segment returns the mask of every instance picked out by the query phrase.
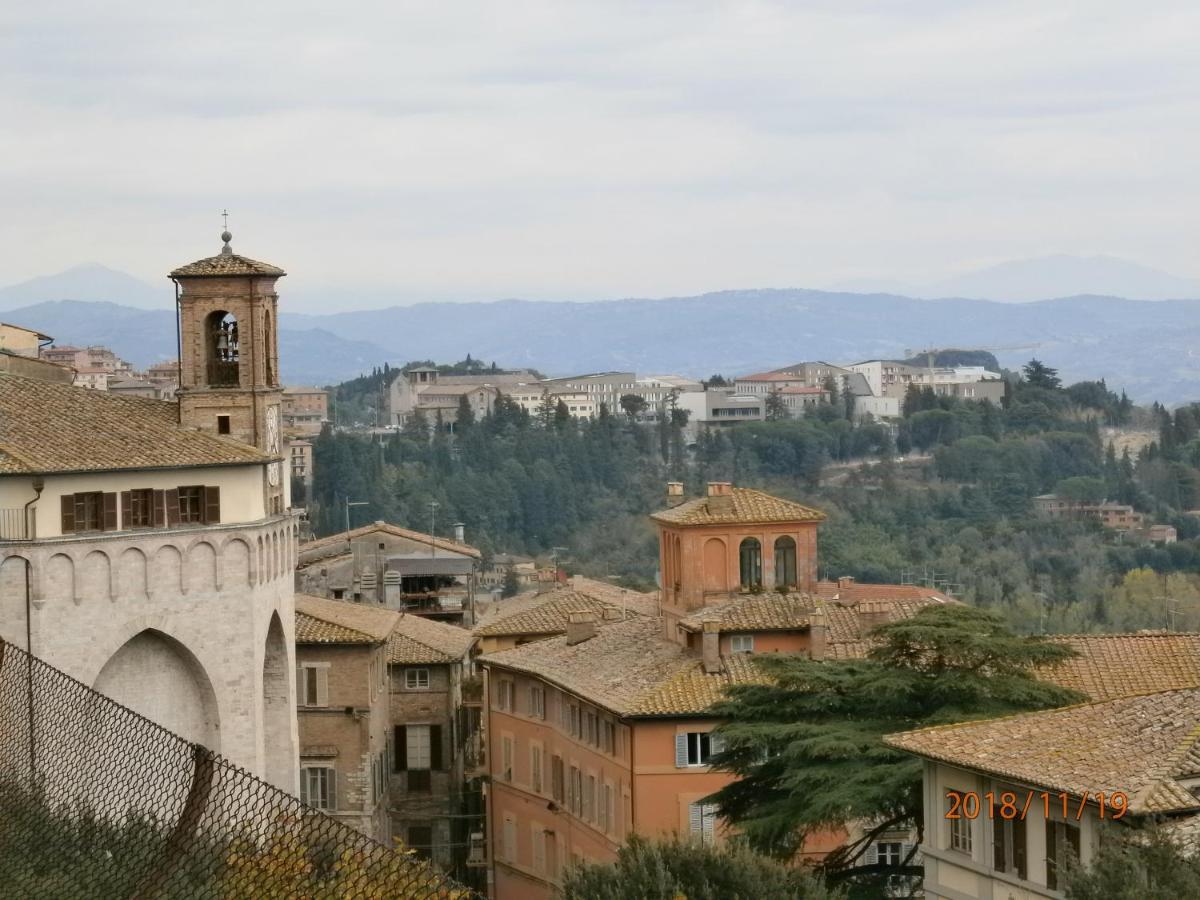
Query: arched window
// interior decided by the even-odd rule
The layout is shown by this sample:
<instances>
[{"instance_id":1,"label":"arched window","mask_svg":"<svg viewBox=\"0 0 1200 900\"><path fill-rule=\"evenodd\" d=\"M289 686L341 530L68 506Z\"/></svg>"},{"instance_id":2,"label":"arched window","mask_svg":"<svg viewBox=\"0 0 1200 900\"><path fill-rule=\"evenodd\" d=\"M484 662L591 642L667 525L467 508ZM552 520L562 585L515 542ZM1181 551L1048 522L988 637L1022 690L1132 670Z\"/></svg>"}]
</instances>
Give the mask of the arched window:
<instances>
[{"instance_id":1,"label":"arched window","mask_svg":"<svg viewBox=\"0 0 1200 900\"><path fill-rule=\"evenodd\" d=\"M754 538L746 538L740 544L740 584L743 589L749 589L762 586L762 554L760 542Z\"/></svg>"},{"instance_id":2,"label":"arched window","mask_svg":"<svg viewBox=\"0 0 1200 900\"><path fill-rule=\"evenodd\" d=\"M776 589L793 588L798 586L797 571L796 544L794 538L787 536L781 536L774 542L775 584Z\"/></svg>"},{"instance_id":3,"label":"arched window","mask_svg":"<svg viewBox=\"0 0 1200 900\"><path fill-rule=\"evenodd\" d=\"M210 313L206 320L207 352L207 375L209 387L236 386L240 383L239 369L240 355L238 322L232 314L220 310Z\"/></svg>"},{"instance_id":4,"label":"arched window","mask_svg":"<svg viewBox=\"0 0 1200 900\"><path fill-rule=\"evenodd\" d=\"M276 378L274 368L274 360L276 353L276 349L274 345L273 336L271 314L268 309L265 313L265 326L264 331L268 348L265 361L266 371L266 383L270 386L276 385Z\"/></svg>"}]
</instances>

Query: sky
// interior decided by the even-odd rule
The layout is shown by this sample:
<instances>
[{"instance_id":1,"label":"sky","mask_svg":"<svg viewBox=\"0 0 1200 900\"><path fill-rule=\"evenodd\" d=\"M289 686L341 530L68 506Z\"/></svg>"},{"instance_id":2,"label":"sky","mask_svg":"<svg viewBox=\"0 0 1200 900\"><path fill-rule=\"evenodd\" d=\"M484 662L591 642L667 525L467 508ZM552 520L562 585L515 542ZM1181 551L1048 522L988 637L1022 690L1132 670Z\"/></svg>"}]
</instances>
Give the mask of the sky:
<instances>
[{"instance_id":1,"label":"sky","mask_svg":"<svg viewBox=\"0 0 1200 900\"><path fill-rule=\"evenodd\" d=\"M237 252L283 266L308 308L511 297L569 299L685 295L729 288L824 287L858 279L936 280L1000 261L1049 254L1111 254L1188 277L1200 277L1200 52L1200 6L1194 3L1018 2L597 2L202 2L45 2L0 4L0 284L96 261L157 284L173 266L217 252L225 207Z\"/></svg>"}]
</instances>

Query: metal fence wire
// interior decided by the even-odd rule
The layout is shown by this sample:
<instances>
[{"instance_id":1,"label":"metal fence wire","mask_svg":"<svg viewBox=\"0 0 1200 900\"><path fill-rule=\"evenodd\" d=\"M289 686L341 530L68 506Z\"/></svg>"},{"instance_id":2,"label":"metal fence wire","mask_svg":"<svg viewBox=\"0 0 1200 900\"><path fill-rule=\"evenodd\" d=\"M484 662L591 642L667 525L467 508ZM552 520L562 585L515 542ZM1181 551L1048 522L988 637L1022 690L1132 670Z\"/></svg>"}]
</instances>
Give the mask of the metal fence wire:
<instances>
[{"instance_id":1,"label":"metal fence wire","mask_svg":"<svg viewBox=\"0 0 1200 900\"><path fill-rule=\"evenodd\" d=\"M476 897L425 862L382 845L318 811L197 744L187 741L0 639L0 897L27 900L109 900L274 898L368 898L372 900Z\"/></svg>"}]
</instances>

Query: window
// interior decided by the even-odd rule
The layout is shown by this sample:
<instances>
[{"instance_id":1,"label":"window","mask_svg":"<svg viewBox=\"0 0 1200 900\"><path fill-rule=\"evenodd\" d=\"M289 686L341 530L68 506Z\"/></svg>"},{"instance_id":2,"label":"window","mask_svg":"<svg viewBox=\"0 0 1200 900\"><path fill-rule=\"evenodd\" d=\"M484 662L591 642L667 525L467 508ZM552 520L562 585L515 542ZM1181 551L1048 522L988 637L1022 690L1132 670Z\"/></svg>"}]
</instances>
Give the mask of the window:
<instances>
[{"instance_id":1,"label":"window","mask_svg":"<svg viewBox=\"0 0 1200 900\"><path fill-rule=\"evenodd\" d=\"M876 862L881 865L896 866L900 865L904 855L902 842L895 842L887 841L876 843Z\"/></svg>"},{"instance_id":2,"label":"window","mask_svg":"<svg viewBox=\"0 0 1200 900\"><path fill-rule=\"evenodd\" d=\"M502 769L501 776L503 780L511 782L513 778L513 761L514 743L512 737L506 735L501 738L502 752Z\"/></svg>"},{"instance_id":3,"label":"window","mask_svg":"<svg viewBox=\"0 0 1200 900\"><path fill-rule=\"evenodd\" d=\"M529 688L529 712L531 716L542 719L546 719L545 708L545 693L543 688L538 685L531 684Z\"/></svg>"},{"instance_id":4,"label":"window","mask_svg":"<svg viewBox=\"0 0 1200 900\"><path fill-rule=\"evenodd\" d=\"M544 874L546 865L546 836L544 827L536 822L531 824L532 863L535 872Z\"/></svg>"},{"instance_id":5,"label":"window","mask_svg":"<svg viewBox=\"0 0 1200 900\"><path fill-rule=\"evenodd\" d=\"M599 807L599 828L607 834L615 829L614 816L614 805L613 788L611 784L603 783L601 790L601 797Z\"/></svg>"},{"instance_id":6,"label":"window","mask_svg":"<svg viewBox=\"0 0 1200 900\"><path fill-rule=\"evenodd\" d=\"M754 653L754 635L733 635L731 638L731 651L734 653Z\"/></svg>"},{"instance_id":7,"label":"window","mask_svg":"<svg viewBox=\"0 0 1200 900\"><path fill-rule=\"evenodd\" d=\"M573 736L578 737L581 733L581 712L579 706L575 704L570 704L569 711L569 733Z\"/></svg>"},{"instance_id":8,"label":"window","mask_svg":"<svg viewBox=\"0 0 1200 900\"><path fill-rule=\"evenodd\" d=\"M584 786L582 808L582 814L583 818L590 822L595 821L596 776L588 774Z\"/></svg>"},{"instance_id":9,"label":"window","mask_svg":"<svg viewBox=\"0 0 1200 900\"><path fill-rule=\"evenodd\" d=\"M571 812L580 817L582 816L583 806L583 787L582 774L579 768L572 766L570 769L570 778L568 784L568 804Z\"/></svg>"},{"instance_id":10,"label":"window","mask_svg":"<svg viewBox=\"0 0 1200 900\"><path fill-rule=\"evenodd\" d=\"M199 524L204 522L204 486L188 486L178 488L179 512L178 521L187 524Z\"/></svg>"},{"instance_id":11,"label":"window","mask_svg":"<svg viewBox=\"0 0 1200 900\"><path fill-rule=\"evenodd\" d=\"M217 433L221 435L228 435L231 433L230 426L230 415L217 415Z\"/></svg>"},{"instance_id":12,"label":"window","mask_svg":"<svg viewBox=\"0 0 1200 900\"><path fill-rule=\"evenodd\" d=\"M603 749L608 753L615 756L617 752L617 738L616 723L606 720L603 724Z\"/></svg>"},{"instance_id":13,"label":"window","mask_svg":"<svg viewBox=\"0 0 1200 900\"><path fill-rule=\"evenodd\" d=\"M745 538L740 544L740 584L744 590L762 586L762 554L760 542L754 538Z\"/></svg>"},{"instance_id":14,"label":"window","mask_svg":"<svg viewBox=\"0 0 1200 900\"><path fill-rule=\"evenodd\" d=\"M502 839L502 852L504 859L514 863L517 858L517 839L516 822L512 819L506 817L503 822Z\"/></svg>"},{"instance_id":15,"label":"window","mask_svg":"<svg viewBox=\"0 0 1200 900\"><path fill-rule=\"evenodd\" d=\"M406 690L428 690L430 687L430 673L429 669L423 668L405 668L405 686Z\"/></svg>"},{"instance_id":16,"label":"window","mask_svg":"<svg viewBox=\"0 0 1200 900\"><path fill-rule=\"evenodd\" d=\"M724 750L724 740L719 736L713 735L708 732L690 732L676 734L676 768L703 766L709 765L709 757Z\"/></svg>"},{"instance_id":17,"label":"window","mask_svg":"<svg viewBox=\"0 0 1200 900\"><path fill-rule=\"evenodd\" d=\"M497 708L506 711L514 711L515 707L515 691L513 682L508 679L503 679L498 682L497 697Z\"/></svg>"},{"instance_id":18,"label":"window","mask_svg":"<svg viewBox=\"0 0 1200 900\"><path fill-rule=\"evenodd\" d=\"M1078 861L1080 857L1080 830L1078 826L1064 822L1046 820L1047 887L1053 890L1058 890L1059 869L1067 864L1068 858Z\"/></svg>"},{"instance_id":19,"label":"window","mask_svg":"<svg viewBox=\"0 0 1200 900\"><path fill-rule=\"evenodd\" d=\"M599 746L599 716L594 712L588 711L584 717L585 731L584 736L586 741L594 746Z\"/></svg>"},{"instance_id":20,"label":"window","mask_svg":"<svg viewBox=\"0 0 1200 900\"><path fill-rule=\"evenodd\" d=\"M703 844L712 844L714 840L714 828L717 811L716 804L691 803L689 807L689 831L693 839Z\"/></svg>"},{"instance_id":21,"label":"window","mask_svg":"<svg viewBox=\"0 0 1200 900\"><path fill-rule=\"evenodd\" d=\"M433 829L430 825L410 825L407 829L407 846L420 858L428 860L432 859Z\"/></svg>"},{"instance_id":22,"label":"window","mask_svg":"<svg viewBox=\"0 0 1200 900\"><path fill-rule=\"evenodd\" d=\"M332 766L301 766L301 802L320 810L331 811L336 809L336 794L335 790L336 772Z\"/></svg>"},{"instance_id":23,"label":"window","mask_svg":"<svg viewBox=\"0 0 1200 900\"><path fill-rule=\"evenodd\" d=\"M329 668L328 664L302 663L300 667L297 691L299 705L305 707L328 707L328 674Z\"/></svg>"},{"instance_id":24,"label":"window","mask_svg":"<svg viewBox=\"0 0 1200 900\"><path fill-rule=\"evenodd\" d=\"M87 492L70 495L65 495L61 498L62 530L63 534L70 533L109 530L116 530L116 493Z\"/></svg>"},{"instance_id":25,"label":"window","mask_svg":"<svg viewBox=\"0 0 1200 900\"><path fill-rule=\"evenodd\" d=\"M992 823L993 831L993 866L996 871L1011 873L1022 879L1027 878L1027 856L1026 823L1020 816L1008 821L998 816Z\"/></svg>"},{"instance_id":26,"label":"window","mask_svg":"<svg viewBox=\"0 0 1200 900\"><path fill-rule=\"evenodd\" d=\"M138 489L122 493L122 527L126 529L151 527L154 523L154 491L150 489Z\"/></svg>"},{"instance_id":27,"label":"window","mask_svg":"<svg viewBox=\"0 0 1200 900\"><path fill-rule=\"evenodd\" d=\"M798 586L797 571L796 541L789 536L783 536L776 539L774 544L775 566L775 588L788 587Z\"/></svg>"},{"instance_id":28,"label":"window","mask_svg":"<svg viewBox=\"0 0 1200 900\"><path fill-rule=\"evenodd\" d=\"M950 848L971 855L973 845L971 827L971 820L962 815L960 807L958 818L952 818L948 820L950 824ZM947 796L947 803L948 811L952 800Z\"/></svg>"},{"instance_id":29,"label":"window","mask_svg":"<svg viewBox=\"0 0 1200 900\"><path fill-rule=\"evenodd\" d=\"M531 776L530 780L531 788L535 793L541 793L543 789L542 767L543 753L542 747L535 745L531 747Z\"/></svg>"},{"instance_id":30,"label":"window","mask_svg":"<svg viewBox=\"0 0 1200 900\"><path fill-rule=\"evenodd\" d=\"M431 740L430 725L411 725L406 727L406 749L407 769L429 769L431 765Z\"/></svg>"}]
</instances>

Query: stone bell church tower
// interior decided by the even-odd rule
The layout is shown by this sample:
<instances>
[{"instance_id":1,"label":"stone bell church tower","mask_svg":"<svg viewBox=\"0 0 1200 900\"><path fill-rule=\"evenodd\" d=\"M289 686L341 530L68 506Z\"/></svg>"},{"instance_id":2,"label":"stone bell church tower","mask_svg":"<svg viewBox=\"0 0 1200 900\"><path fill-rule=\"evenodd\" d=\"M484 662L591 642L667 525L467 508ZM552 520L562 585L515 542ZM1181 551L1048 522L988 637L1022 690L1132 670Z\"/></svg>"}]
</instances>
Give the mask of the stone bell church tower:
<instances>
[{"instance_id":1,"label":"stone bell church tower","mask_svg":"<svg viewBox=\"0 0 1200 900\"><path fill-rule=\"evenodd\" d=\"M278 364L276 279L287 274L278 267L233 253L231 245L232 235L226 230L220 235L224 243L220 253L175 269L169 276L176 283L181 367L178 397L181 425L233 438L281 459L269 465L265 487L268 513L279 514L288 506L287 476L281 455L282 392Z\"/></svg>"}]
</instances>

